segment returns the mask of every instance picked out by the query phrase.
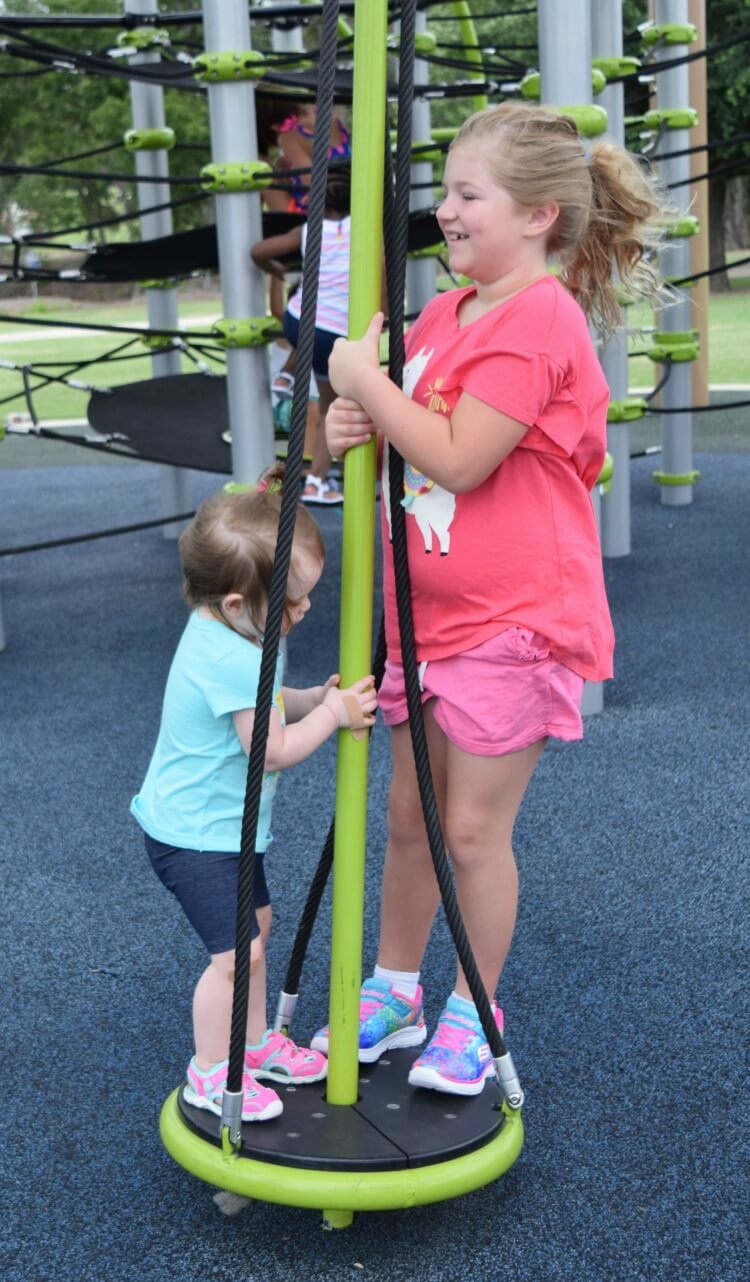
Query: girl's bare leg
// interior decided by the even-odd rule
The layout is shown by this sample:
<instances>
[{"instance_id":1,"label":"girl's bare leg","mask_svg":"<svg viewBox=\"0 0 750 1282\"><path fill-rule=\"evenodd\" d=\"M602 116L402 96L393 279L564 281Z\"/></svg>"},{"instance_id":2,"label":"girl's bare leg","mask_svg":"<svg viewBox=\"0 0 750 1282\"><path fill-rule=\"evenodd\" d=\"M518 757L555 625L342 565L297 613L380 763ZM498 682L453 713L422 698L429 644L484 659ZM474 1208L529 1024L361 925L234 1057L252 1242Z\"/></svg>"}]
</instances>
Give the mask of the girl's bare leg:
<instances>
[{"instance_id":1,"label":"girl's bare leg","mask_svg":"<svg viewBox=\"0 0 750 1282\"><path fill-rule=\"evenodd\" d=\"M518 897L518 877L512 845L513 828L526 788L545 745L544 739L523 750L497 757L482 757L466 753L448 741L446 751L447 796L446 801L446 839L451 855L459 904L467 933L482 980L489 995L493 995L512 940L516 917ZM459 966L455 990L462 996L471 998L463 972Z\"/></svg>"}]
</instances>

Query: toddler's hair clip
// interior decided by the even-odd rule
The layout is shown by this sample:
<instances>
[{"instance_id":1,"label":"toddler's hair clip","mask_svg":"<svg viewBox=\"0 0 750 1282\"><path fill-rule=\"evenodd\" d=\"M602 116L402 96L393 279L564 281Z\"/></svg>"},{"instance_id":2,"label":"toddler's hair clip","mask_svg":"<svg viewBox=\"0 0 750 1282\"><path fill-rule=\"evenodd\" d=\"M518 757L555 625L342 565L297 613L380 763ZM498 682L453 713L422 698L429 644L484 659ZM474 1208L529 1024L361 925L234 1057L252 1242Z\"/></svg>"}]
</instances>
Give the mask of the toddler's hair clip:
<instances>
[{"instance_id":1,"label":"toddler's hair clip","mask_svg":"<svg viewBox=\"0 0 750 1282\"><path fill-rule=\"evenodd\" d=\"M272 478L262 477L257 484L256 490L259 494L264 492L275 493L280 493L282 488L281 480L277 478Z\"/></svg>"}]
</instances>

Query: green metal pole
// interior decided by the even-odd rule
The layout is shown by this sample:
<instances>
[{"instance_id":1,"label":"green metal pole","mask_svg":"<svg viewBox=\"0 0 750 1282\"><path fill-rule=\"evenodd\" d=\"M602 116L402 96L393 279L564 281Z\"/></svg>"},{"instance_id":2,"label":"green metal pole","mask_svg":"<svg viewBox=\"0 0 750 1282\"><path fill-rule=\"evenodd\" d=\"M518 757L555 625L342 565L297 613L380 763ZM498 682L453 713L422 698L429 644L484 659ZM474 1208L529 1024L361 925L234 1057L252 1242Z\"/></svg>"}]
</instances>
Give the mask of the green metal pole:
<instances>
[{"instance_id":1,"label":"green metal pole","mask_svg":"<svg viewBox=\"0 0 750 1282\"><path fill-rule=\"evenodd\" d=\"M341 731L338 745L330 999L330 1039L327 1099L331 1104L352 1105L358 1096L358 1037L365 865L368 737L356 741L350 731ZM359 339L380 305L382 245L382 213L385 135L387 0L369 0L355 7L354 48L352 179L352 226L350 274L349 337ZM347 685L370 671L373 615L376 446L374 441L350 451L345 456L340 637L341 685Z\"/></svg>"},{"instance_id":2,"label":"green metal pole","mask_svg":"<svg viewBox=\"0 0 750 1282\"><path fill-rule=\"evenodd\" d=\"M470 5L466 0L455 0L452 7L458 23L461 37L465 47L466 61L478 64L479 70L471 76L475 79L484 79L484 71L482 67L482 56L476 31L472 17ZM486 95L476 95L473 100L474 111L482 110L488 106L488 99Z\"/></svg>"}]
</instances>

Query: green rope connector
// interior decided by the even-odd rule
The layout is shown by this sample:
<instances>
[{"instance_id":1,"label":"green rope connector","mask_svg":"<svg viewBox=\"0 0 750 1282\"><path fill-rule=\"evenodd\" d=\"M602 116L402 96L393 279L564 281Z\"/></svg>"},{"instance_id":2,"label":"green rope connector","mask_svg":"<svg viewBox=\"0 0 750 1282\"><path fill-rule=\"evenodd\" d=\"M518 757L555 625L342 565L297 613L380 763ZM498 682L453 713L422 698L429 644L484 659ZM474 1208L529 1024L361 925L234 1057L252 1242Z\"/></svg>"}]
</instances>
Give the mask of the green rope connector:
<instances>
[{"instance_id":1,"label":"green rope connector","mask_svg":"<svg viewBox=\"0 0 750 1282\"><path fill-rule=\"evenodd\" d=\"M445 244L442 240L440 242L433 245L423 247L409 252L406 256L410 259L414 259L435 258L447 252Z\"/></svg>"},{"instance_id":2,"label":"green rope connector","mask_svg":"<svg viewBox=\"0 0 750 1282\"><path fill-rule=\"evenodd\" d=\"M694 329L680 332L656 331L653 335L651 346L647 349L646 354L655 364L671 359L675 363L691 362L697 358L700 348L698 331Z\"/></svg>"},{"instance_id":3,"label":"green rope connector","mask_svg":"<svg viewBox=\"0 0 750 1282\"><path fill-rule=\"evenodd\" d=\"M141 129L131 129L125 132L123 139L125 148L131 152L159 150L170 150L174 147L176 139L174 130L168 127Z\"/></svg>"},{"instance_id":4,"label":"green rope connector","mask_svg":"<svg viewBox=\"0 0 750 1282\"><path fill-rule=\"evenodd\" d=\"M201 188L210 193L225 193L250 191L265 188L273 181L274 172L269 162L259 161L224 163L213 163L203 166L200 172Z\"/></svg>"},{"instance_id":5,"label":"green rope connector","mask_svg":"<svg viewBox=\"0 0 750 1282\"><path fill-rule=\"evenodd\" d=\"M411 158L413 164L426 162L435 163L440 163L445 159L444 154L439 148L433 148L430 143L413 141L411 147Z\"/></svg>"},{"instance_id":6,"label":"green rope connector","mask_svg":"<svg viewBox=\"0 0 750 1282\"><path fill-rule=\"evenodd\" d=\"M222 487L222 491L231 494L251 492L257 492L257 486L235 481L226 482Z\"/></svg>"},{"instance_id":7,"label":"green rope connector","mask_svg":"<svg viewBox=\"0 0 750 1282\"><path fill-rule=\"evenodd\" d=\"M641 61L638 57L626 56L613 56L609 57L596 57L592 59L592 66L602 72L607 80L613 79L632 74L641 68Z\"/></svg>"},{"instance_id":8,"label":"green rope connector","mask_svg":"<svg viewBox=\"0 0 750 1282\"><path fill-rule=\"evenodd\" d=\"M173 348L174 339L164 335L149 335L145 334L140 336L140 340L149 350L156 351Z\"/></svg>"},{"instance_id":9,"label":"green rope connector","mask_svg":"<svg viewBox=\"0 0 750 1282\"><path fill-rule=\"evenodd\" d=\"M700 480L701 474L699 470L694 470L684 474L674 474L666 473L660 470L655 470L652 474L652 479L659 485L672 487L695 484Z\"/></svg>"},{"instance_id":10,"label":"green rope connector","mask_svg":"<svg viewBox=\"0 0 750 1282\"><path fill-rule=\"evenodd\" d=\"M433 141L440 142L450 142L456 135L458 128L457 126L452 127L448 126L435 126L431 128L431 136Z\"/></svg>"},{"instance_id":11,"label":"green rope connector","mask_svg":"<svg viewBox=\"0 0 750 1282\"><path fill-rule=\"evenodd\" d=\"M688 129L697 125L699 120L697 111L689 106L682 108L663 108L650 110L645 113L643 119L646 128L655 130L661 127L672 129Z\"/></svg>"},{"instance_id":12,"label":"green rope connector","mask_svg":"<svg viewBox=\"0 0 750 1282\"><path fill-rule=\"evenodd\" d=\"M218 83L253 79L257 80L262 79L268 68L264 54L259 51L252 50L209 53L198 55L193 61L194 76L199 82Z\"/></svg>"},{"instance_id":13,"label":"green rope connector","mask_svg":"<svg viewBox=\"0 0 750 1282\"><path fill-rule=\"evenodd\" d=\"M700 230L700 222L696 215L688 214L679 218L673 222L665 225L665 235L667 239L681 239L690 237L696 235Z\"/></svg>"},{"instance_id":14,"label":"green rope connector","mask_svg":"<svg viewBox=\"0 0 750 1282\"><path fill-rule=\"evenodd\" d=\"M144 290L157 289L171 289L176 288L180 281L178 277L169 277L167 278L158 278L142 280L137 282L138 287Z\"/></svg>"},{"instance_id":15,"label":"green rope connector","mask_svg":"<svg viewBox=\"0 0 750 1282\"><path fill-rule=\"evenodd\" d=\"M574 121L580 134L585 137L594 137L606 132L608 125L608 118L606 109L598 105L581 104L560 106L547 104L547 110L571 117Z\"/></svg>"},{"instance_id":16,"label":"green rope connector","mask_svg":"<svg viewBox=\"0 0 750 1282\"><path fill-rule=\"evenodd\" d=\"M228 348L258 347L266 345L284 333L281 322L274 317L263 316L258 318L236 319L221 318L212 324L211 331L221 346Z\"/></svg>"},{"instance_id":17,"label":"green rope connector","mask_svg":"<svg viewBox=\"0 0 750 1282\"><path fill-rule=\"evenodd\" d=\"M437 40L435 35L427 31L422 32L416 32L414 45L417 56L427 54L433 54L437 47ZM389 50L398 52L402 46L399 34L391 34L387 40L387 46Z\"/></svg>"},{"instance_id":18,"label":"green rope connector","mask_svg":"<svg viewBox=\"0 0 750 1282\"><path fill-rule=\"evenodd\" d=\"M644 416L648 408L648 403L645 398L638 396L628 396L622 399L610 401L607 412L607 422L624 422L639 419Z\"/></svg>"},{"instance_id":19,"label":"green rope connector","mask_svg":"<svg viewBox=\"0 0 750 1282\"><path fill-rule=\"evenodd\" d=\"M539 72L531 72L524 76L520 83L520 92L523 97L530 100L537 101L541 98L541 77ZM603 71L592 65L592 91L594 95L600 93L606 86L607 80Z\"/></svg>"},{"instance_id":20,"label":"green rope connector","mask_svg":"<svg viewBox=\"0 0 750 1282\"><path fill-rule=\"evenodd\" d=\"M539 72L530 72L523 77L520 83L520 90L522 97L534 101L538 101L541 95L541 77Z\"/></svg>"},{"instance_id":21,"label":"green rope connector","mask_svg":"<svg viewBox=\"0 0 750 1282\"><path fill-rule=\"evenodd\" d=\"M131 29L133 30L119 32L116 38L116 44L118 48L131 47L138 50L146 50L155 45L165 47L170 45L170 34L168 29L144 26Z\"/></svg>"},{"instance_id":22,"label":"green rope connector","mask_svg":"<svg viewBox=\"0 0 750 1282\"><path fill-rule=\"evenodd\" d=\"M599 475L597 479L596 484L603 493L610 493L614 471L614 463L612 455L606 451L603 464Z\"/></svg>"},{"instance_id":23,"label":"green rope connector","mask_svg":"<svg viewBox=\"0 0 750 1282\"><path fill-rule=\"evenodd\" d=\"M696 26L690 23L644 23L638 27L641 42L648 47L661 43L668 45L687 44L693 43L698 38L698 32Z\"/></svg>"}]
</instances>

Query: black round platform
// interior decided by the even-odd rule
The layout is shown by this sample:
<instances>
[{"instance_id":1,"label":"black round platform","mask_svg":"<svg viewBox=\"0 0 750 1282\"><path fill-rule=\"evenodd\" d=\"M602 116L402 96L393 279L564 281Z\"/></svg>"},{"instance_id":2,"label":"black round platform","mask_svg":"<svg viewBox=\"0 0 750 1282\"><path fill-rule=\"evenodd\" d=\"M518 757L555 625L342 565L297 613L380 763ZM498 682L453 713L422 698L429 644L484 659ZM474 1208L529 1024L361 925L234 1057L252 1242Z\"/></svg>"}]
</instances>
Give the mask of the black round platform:
<instances>
[{"instance_id":1,"label":"black round platform","mask_svg":"<svg viewBox=\"0 0 750 1282\"><path fill-rule=\"evenodd\" d=\"M504 1122L500 1093L491 1081L477 1097L461 1097L409 1086L406 1078L414 1058L414 1050L393 1051L374 1065L360 1065L360 1099L349 1107L327 1104L324 1081L301 1087L275 1086L284 1104L284 1114L270 1122L243 1124L240 1156L281 1165L332 1171L383 1171L419 1167L459 1157L484 1145L498 1133ZM183 1119L192 1132L220 1147L221 1118L185 1103L180 1091L178 1108Z\"/></svg>"}]
</instances>

